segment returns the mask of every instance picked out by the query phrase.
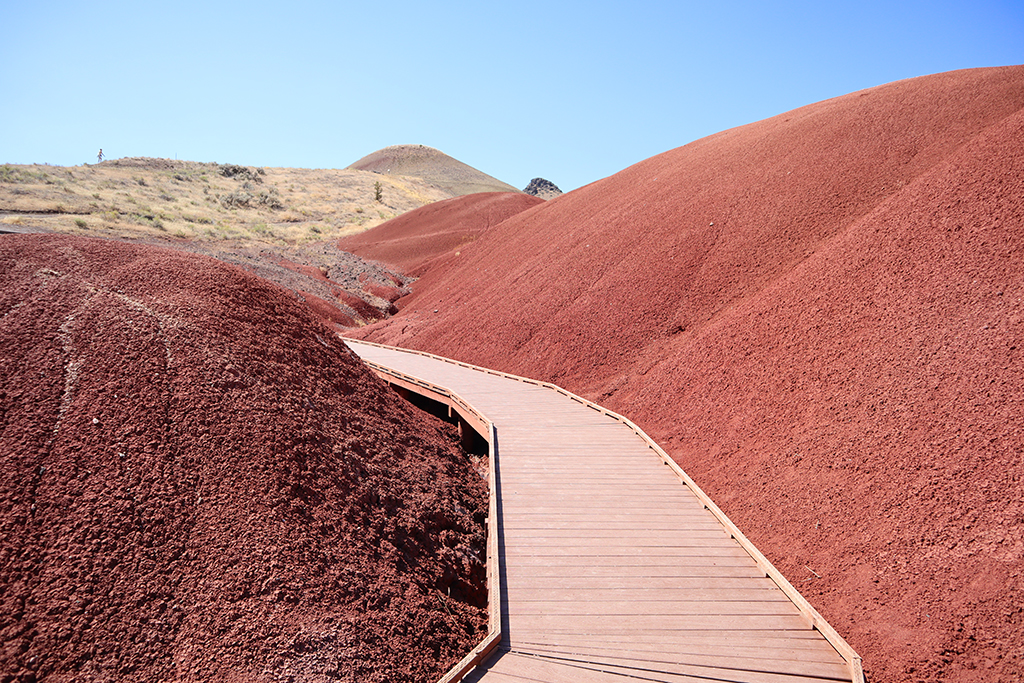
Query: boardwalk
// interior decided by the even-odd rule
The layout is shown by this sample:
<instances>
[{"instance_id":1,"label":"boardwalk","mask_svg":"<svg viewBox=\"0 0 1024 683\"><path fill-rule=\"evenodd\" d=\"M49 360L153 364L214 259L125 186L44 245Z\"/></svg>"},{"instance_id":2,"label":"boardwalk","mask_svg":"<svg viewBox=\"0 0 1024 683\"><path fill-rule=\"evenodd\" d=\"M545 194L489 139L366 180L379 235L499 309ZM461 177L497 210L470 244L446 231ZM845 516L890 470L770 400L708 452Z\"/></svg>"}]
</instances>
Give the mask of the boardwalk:
<instances>
[{"instance_id":1,"label":"boardwalk","mask_svg":"<svg viewBox=\"0 0 1024 683\"><path fill-rule=\"evenodd\" d=\"M790 683L863 680L859 658L747 541L687 477L628 422L544 384L530 383L420 354L350 342L350 346L391 383L428 395L437 391L410 381L413 377L456 394L458 412L485 435L490 420L497 439L493 487L496 497L495 546L500 562L493 579L500 582L500 633L493 634L497 648L463 680L490 683L536 681L558 682L691 681Z\"/></svg>"}]
</instances>

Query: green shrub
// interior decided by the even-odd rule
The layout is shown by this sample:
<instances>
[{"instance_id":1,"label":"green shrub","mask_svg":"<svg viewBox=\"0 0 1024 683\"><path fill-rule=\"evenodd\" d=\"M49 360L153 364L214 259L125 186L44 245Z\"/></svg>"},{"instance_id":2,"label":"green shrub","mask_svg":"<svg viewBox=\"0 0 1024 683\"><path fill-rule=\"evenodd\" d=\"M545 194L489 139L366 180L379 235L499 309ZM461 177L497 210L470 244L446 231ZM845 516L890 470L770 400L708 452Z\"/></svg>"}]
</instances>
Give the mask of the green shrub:
<instances>
[{"instance_id":1,"label":"green shrub","mask_svg":"<svg viewBox=\"0 0 1024 683\"><path fill-rule=\"evenodd\" d=\"M217 198L221 205L226 208L239 208L262 207L272 209L282 209L283 205L278 197L276 189L271 188L270 190L261 190L253 194L244 190L234 192L224 195L218 195Z\"/></svg>"},{"instance_id":2,"label":"green shrub","mask_svg":"<svg viewBox=\"0 0 1024 683\"><path fill-rule=\"evenodd\" d=\"M220 165L220 174L225 177L230 178L237 178L243 180L248 180L257 183L263 183L261 176L265 175L265 171L260 168L248 168L243 166L232 164Z\"/></svg>"}]
</instances>

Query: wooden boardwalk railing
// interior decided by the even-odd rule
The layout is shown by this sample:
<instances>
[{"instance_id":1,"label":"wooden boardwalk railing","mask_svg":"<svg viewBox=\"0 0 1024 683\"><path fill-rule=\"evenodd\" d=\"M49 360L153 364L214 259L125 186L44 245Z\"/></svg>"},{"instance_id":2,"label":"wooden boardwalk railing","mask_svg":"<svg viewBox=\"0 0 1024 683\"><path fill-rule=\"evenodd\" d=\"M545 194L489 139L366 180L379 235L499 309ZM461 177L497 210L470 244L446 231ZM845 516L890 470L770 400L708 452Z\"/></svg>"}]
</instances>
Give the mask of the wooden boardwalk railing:
<instances>
[{"instance_id":1,"label":"wooden boardwalk railing","mask_svg":"<svg viewBox=\"0 0 1024 683\"><path fill-rule=\"evenodd\" d=\"M860 657L744 536L695 483L644 432L627 419L555 386L425 354L347 340L351 348L391 385L442 401L466 425L490 440L491 459L488 573L492 630L442 681L523 682L720 681L754 683L864 682Z\"/></svg>"}]
</instances>

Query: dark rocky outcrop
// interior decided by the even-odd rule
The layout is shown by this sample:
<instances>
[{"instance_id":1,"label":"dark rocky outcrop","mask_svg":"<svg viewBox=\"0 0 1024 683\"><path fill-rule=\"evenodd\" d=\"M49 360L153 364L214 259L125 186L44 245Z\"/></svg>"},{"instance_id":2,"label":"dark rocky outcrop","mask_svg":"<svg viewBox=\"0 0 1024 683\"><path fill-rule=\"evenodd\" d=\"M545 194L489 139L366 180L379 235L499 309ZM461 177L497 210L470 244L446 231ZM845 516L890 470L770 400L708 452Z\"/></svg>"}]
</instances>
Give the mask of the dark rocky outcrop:
<instances>
[{"instance_id":1,"label":"dark rocky outcrop","mask_svg":"<svg viewBox=\"0 0 1024 683\"><path fill-rule=\"evenodd\" d=\"M558 196L564 193L553 183L543 178L533 178L524 190L525 193L545 199L550 199Z\"/></svg>"}]
</instances>

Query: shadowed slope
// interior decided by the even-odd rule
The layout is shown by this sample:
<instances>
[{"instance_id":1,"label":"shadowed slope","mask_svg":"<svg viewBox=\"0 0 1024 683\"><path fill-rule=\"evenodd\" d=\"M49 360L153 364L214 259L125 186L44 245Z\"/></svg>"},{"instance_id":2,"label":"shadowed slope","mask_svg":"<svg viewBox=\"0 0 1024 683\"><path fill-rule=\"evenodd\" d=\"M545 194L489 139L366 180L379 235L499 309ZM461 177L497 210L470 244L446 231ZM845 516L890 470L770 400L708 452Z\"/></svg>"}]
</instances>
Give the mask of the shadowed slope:
<instances>
[{"instance_id":1,"label":"shadowed slope","mask_svg":"<svg viewBox=\"0 0 1024 683\"><path fill-rule=\"evenodd\" d=\"M366 338L419 348L563 384L633 418L660 441L862 654L871 680L1014 680L1024 673L1020 649L1024 572L1023 434L1024 380L1017 355L1024 346L1024 157L1021 153L1024 67L943 73L859 92L715 135L651 159L500 224L463 251L461 259L426 270L398 319L359 331Z\"/></svg>"},{"instance_id":2,"label":"shadowed slope","mask_svg":"<svg viewBox=\"0 0 1024 683\"><path fill-rule=\"evenodd\" d=\"M350 165L349 169L369 171L390 176L408 176L421 179L457 196L481 192L520 192L515 188L433 148L420 145L396 145L384 148L368 155Z\"/></svg>"},{"instance_id":3,"label":"shadowed slope","mask_svg":"<svg viewBox=\"0 0 1024 683\"><path fill-rule=\"evenodd\" d=\"M462 246L474 241L482 232L510 217L545 202L541 199L521 193L477 193L430 204L391 220L375 229L345 238L338 242L339 248L363 257L393 264L408 274L417 275L425 264L441 256L450 255Z\"/></svg>"},{"instance_id":4,"label":"shadowed slope","mask_svg":"<svg viewBox=\"0 0 1024 683\"><path fill-rule=\"evenodd\" d=\"M286 292L234 266L172 250L66 236L0 236L0 616L0 670L11 680L227 681L435 680L468 650L486 627L481 563L486 487L447 429L401 401L366 369L330 331Z\"/></svg>"}]
</instances>

